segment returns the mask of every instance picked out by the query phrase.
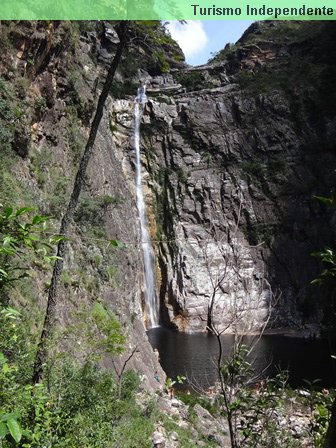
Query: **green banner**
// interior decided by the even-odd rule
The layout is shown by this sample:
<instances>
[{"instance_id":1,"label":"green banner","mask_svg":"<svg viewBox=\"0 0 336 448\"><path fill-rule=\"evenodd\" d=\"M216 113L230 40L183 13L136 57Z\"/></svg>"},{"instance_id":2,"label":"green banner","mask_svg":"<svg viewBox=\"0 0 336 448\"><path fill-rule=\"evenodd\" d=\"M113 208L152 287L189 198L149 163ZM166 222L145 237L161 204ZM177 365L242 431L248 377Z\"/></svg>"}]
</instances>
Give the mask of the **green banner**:
<instances>
[{"instance_id":1,"label":"green banner","mask_svg":"<svg viewBox=\"0 0 336 448\"><path fill-rule=\"evenodd\" d=\"M336 20L336 0L217 0L91 0L0 0L0 20L220 20Z\"/></svg>"}]
</instances>

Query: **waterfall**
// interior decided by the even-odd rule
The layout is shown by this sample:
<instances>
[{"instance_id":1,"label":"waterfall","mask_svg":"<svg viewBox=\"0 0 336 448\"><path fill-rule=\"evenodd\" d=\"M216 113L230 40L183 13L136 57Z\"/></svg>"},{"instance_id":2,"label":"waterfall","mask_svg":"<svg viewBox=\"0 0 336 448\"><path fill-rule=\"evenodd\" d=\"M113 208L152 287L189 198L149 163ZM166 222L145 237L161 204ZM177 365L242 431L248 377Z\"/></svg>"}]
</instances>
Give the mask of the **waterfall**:
<instances>
[{"instance_id":1,"label":"waterfall","mask_svg":"<svg viewBox=\"0 0 336 448\"><path fill-rule=\"evenodd\" d=\"M151 244L148 228L146 212L142 182L140 148L140 122L144 106L147 100L145 92L145 87L141 86L138 90L137 96L135 100L134 121L135 122L134 137L134 142L136 157L136 182L137 204L139 216L142 248L143 252L145 281L145 298L146 312L148 319L147 327L151 328L159 326L159 301L156 293L155 270L155 257L153 248Z\"/></svg>"}]
</instances>

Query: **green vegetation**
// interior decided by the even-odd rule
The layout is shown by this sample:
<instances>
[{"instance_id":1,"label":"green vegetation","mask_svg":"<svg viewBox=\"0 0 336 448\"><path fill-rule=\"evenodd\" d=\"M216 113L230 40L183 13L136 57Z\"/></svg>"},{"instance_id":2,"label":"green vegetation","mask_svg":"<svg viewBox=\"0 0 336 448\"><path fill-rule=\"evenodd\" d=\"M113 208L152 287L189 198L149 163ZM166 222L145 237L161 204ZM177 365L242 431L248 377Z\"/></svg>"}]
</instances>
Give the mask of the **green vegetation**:
<instances>
[{"instance_id":1,"label":"green vegetation","mask_svg":"<svg viewBox=\"0 0 336 448\"><path fill-rule=\"evenodd\" d=\"M69 114L73 119L73 122L79 127L82 125L89 126L91 118L94 111L94 102L92 92L88 87L86 78L86 72L78 70L78 65L77 65L71 61L68 71L66 73L68 83L65 100ZM77 54L77 57L80 61L81 55ZM52 90L50 93L52 99Z\"/></svg>"},{"instance_id":2,"label":"green vegetation","mask_svg":"<svg viewBox=\"0 0 336 448\"><path fill-rule=\"evenodd\" d=\"M152 21L139 21L135 22L135 27L153 41L153 43L159 46L163 46L166 45L178 48L178 44L172 38L168 32L163 22L151 20Z\"/></svg>"},{"instance_id":3,"label":"green vegetation","mask_svg":"<svg viewBox=\"0 0 336 448\"><path fill-rule=\"evenodd\" d=\"M318 258L323 262L326 267L321 273L318 278L312 282L320 285L329 280L333 280L336 276L336 253L334 248L326 248L323 250L318 252L314 252L312 255ZM316 196L315 195L315 199L319 200L323 204L328 207L332 208L336 208L336 193L330 197Z\"/></svg>"},{"instance_id":4,"label":"green vegetation","mask_svg":"<svg viewBox=\"0 0 336 448\"><path fill-rule=\"evenodd\" d=\"M227 60L233 54L238 50L253 48L258 44L270 41L276 45L290 44L301 44L307 41L316 41L325 27L325 25L321 23L290 21L280 21L276 24L276 28L273 26L269 26L267 22L259 22L258 27L260 31L256 33L251 33L247 35L236 44L231 44L224 49L215 54L209 62L218 62Z\"/></svg>"},{"instance_id":5,"label":"green vegetation","mask_svg":"<svg viewBox=\"0 0 336 448\"><path fill-rule=\"evenodd\" d=\"M290 192L292 187L290 178L291 174L291 171L287 170L287 164L282 155L276 154L254 154L253 156L240 162L238 166L241 171L241 177L246 180L249 184L253 184L255 186L267 196L273 199L274 195L274 190L271 186L279 185L280 190ZM293 176L293 182L298 183L298 179Z\"/></svg>"},{"instance_id":6,"label":"green vegetation","mask_svg":"<svg viewBox=\"0 0 336 448\"><path fill-rule=\"evenodd\" d=\"M69 126L67 130L68 143L73 159L74 164L77 164L79 161L86 141L84 136L83 129L81 128L79 119L73 113L73 117L70 120Z\"/></svg>"},{"instance_id":7,"label":"green vegetation","mask_svg":"<svg viewBox=\"0 0 336 448\"><path fill-rule=\"evenodd\" d=\"M75 214L75 221L88 230L93 237L102 238L106 237L106 233L102 224L103 220L103 215L108 209L119 206L124 203L124 198L120 195L112 196L108 195L104 195L93 198L83 194L78 208Z\"/></svg>"},{"instance_id":8,"label":"green vegetation","mask_svg":"<svg viewBox=\"0 0 336 448\"><path fill-rule=\"evenodd\" d=\"M67 196L69 182L70 178L63 176L56 176L61 170L56 167L52 167L51 172L51 176L53 181L52 184L52 190L48 196L47 200L49 201L49 212L52 216L56 217L60 216L60 213L64 212L65 206L65 199Z\"/></svg>"},{"instance_id":9,"label":"green vegetation","mask_svg":"<svg viewBox=\"0 0 336 448\"><path fill-rule=\"evenodd\" d=\"M238 44L235 45L231 43L227 43L229 44L226 44L225 48L219 51L211 53L212 57L210 58L208 62L211 63L215 62L215 63L229 60L231 55L233 55L237 48L238 48Z\"/></svg>"},{"instance_id":10,"label":"green vegetation","mask_svg":"<svg viewBox=\"0 0 336 448\"><path fill-rule=\"evenodd\" d=\"M70 297L68 305L80 308L72 326L55 330L48 343L50 355L45 364L43 382L32 385L33 366L37 348L39 328L32 326L32 304L39 304L32 277L48 269L55 259L50 253L58 239L48 239L43 232L47 217L40 215L32 216L28 208L15 209L10 206L1 207L0 221L0 445L4 448L79 448L152 447L150 437L158 420L163 422L166 430L178 432L180 447L195 447L193 432L180 426L170 418L160 415L153 400L144 403L138 393L140 380L136 372L128 371L121 375L103 367L102 359L118 363L122 354L128 355L126 331L113 310L105 306L98 296L105 281L114 288L121 283L118 267L118 258L108 254L99 242L83 249L81 239L73 243L72 252L77 258L73 268L62 272L62 293ZM314 446L321 447L330 413L332 396L313 390L302 400L294 396L294 392L286 388L283 377L262 384L257 392L245 384L252 365L247 362L245 347L240 347L229 360L218 368L226 390L211 402L205 397L183 396L191 408L189 417L197 428L197 421L192 409L198 402L217 419L229 418L236 422L237 447L296 447L300 445L286 429L280 428L273 417L277 411L283 411L290 399L301 400L300 404L311 411L311 428L308 435ZM4 81L0 81L0 143L2 153L0 171L0 197L11 203L20 195L19 186L11 173L17 158L13 151L17 131L24 130L28 79L22 78L15 81L15 87ZM318 70L309 55L292 63L285 61L278 76L265 67L254 74L242 71L236 78L242 89L257 93L278 89L287 90L300 79L300 87L315 83L322 93L316 100L319 107L328 109L330 99L326 95L335 73L326 60ZM31 158L31 171L41 191L45 192L52 213L58 217L64 209L64 198L68 189L68 180L59 175L63 168L53 166L53 155L49 147L41 147ZM82 97L83 81L75 69L67 71L69 90L65 99L68 115L67 138L73 161L77 162L84 146L82 122L92 115L90 99ZM94 198L84 195L75 216L76 223L93 238L107 238L103 228L104 213L124 203L124 197L105 195ZM177 180L181 189L190 174L181 168L173 172L168 168L160 168L156 179L160 185L156 206L158 238L169 237L177 210L170 210L170 180ZM158 21L138 24L153 48L153 71L160 73L168 71L173 62L183 59L166 33ZM240 167L247 179L264 185L269 178L285 171L286 165L281 157L257 158L242 162ZM253 227L246 225L247 237L252 244L263 241L271 243L277 230L276 225L263 223ZM315 254L327 266L316 283L324 284L336 278L334 248L327 248ZM180 73L180 81L189 91L210 87L200 71ZM70 51L75 51L79 42L79 32L92 30L96 25L83 22L69 25ZM135 82L114 83L110 93L116 98L133 95L137 87ZM296 39L299 24L279 24L278 42ZM48 106L44 97L37 97L30 106L37 119L41 119ZM84 287L89 303L83 311L75 293ZM130 53L124 60L127 73L134 73L137 67ZM19 286L25 302L14 301L8 291ZM210 448L216 443L210 435L200 440ZM165 389L172 391L173 381L168 378ZM234 49L226 50L225 58L233 55ZM119 246L117 240L111 240L113 250ZM211 157L207 154L206 165L211 165ZM34 61L31 56L27 65L33 67ZM27 278L30 266L36 267ZM223 402L226 393L229 398L228 404ZM50 286L44 281L46 292ZM148 159L154 155L147 151ZM111 131L117 130L112 123ZM0 43L3 49L5 40Z\"/></svg>"},{"instance_id":11,"label":"green vegetation","mask_svg":"<svg viewBox=\"0 0 336 448\"><path fill-rule=\"evenodd\" d=\"M242 89L246 89L252 93L266 92L272 90L280 90L287 94L292 102L296 99L295 93L304 89L309 89L314 98L315 106L318 118L318 111L328 114L333 111L336 98L335 90L332 85L336 75L334 40L336 35L335 30L330 24L322 23L314 24L310 22L301 23L285 22L279 22L275 30L266 26L260 35L251 35L252 42L271 38L275 44L290 43L292 47L297 46L308 47L310 51L300 52L295 56L284 56L273 63L269 63L254 73L245 71L239 72L236 78ZM296 107L293 102L293 112Z\"/></svg>"},{"instance_id":12,"label":"green vegetation","mask_svg":"<svg viewBox=\"0 0 336 448\"><path fill-rule=\"evenodd\" d=\"M307 382L307 387L299 394L287 385L287 372L283 371L273 379L266 379L250 383L249 378L253 377L253 366L247 359L249 349L238 342L231 356L221 363L218 373L220 378L217 393L211 398L207 395L182 392L178 392L179 398L189 406L189 416L197 428L197 413L194 405L200 405L209 412L220 426L223 418L231 422L233 433L231 440L231 448L280 448L284 446L288 448L299 448L303 446L303 440L295 438L288 423L296 412L303 412L308 418L309 423L306 427L304 433L305 443L318 448L322 447L330 417L330 411L333 399L333 395L316 387L316 382L311 383ZM287 422L281 424L281 420Z\"/></svg>"},{"instance_id":13,"label":"green vegetation","mask_svg":"<svg viewBox=\"0 0 336 448\"><path fill-rule=\"evenodd\" d=\"M58 341L49 340L50 355L45 371L44 382L37 384L31 383L36 347L36 338L31 332L31 326L27 315L9 306L5 301L0 304L0 400L1 404L0 417L0 443L3 448L39 448L44 445L58 448L97 447L150 447L150 439L158 413L152 402L140 407L136 401L136 394L139 384L139 378L134 372L128 371L115 378L111 371L101 368L98 362L101 357L107 354L117 357L126 350L126 337L120 323L111 310L107 309L99 302L95 303L87 316L90 321L87 337L90 341L91 349L82 363L77 362L74 353L64 353L51 350ZM18 255L22 256L23 252L31 252L39 256L41 250L45 245L42 230L47 218L37 215L29 218L30 209L15 209L6 207L1 210L0 223L1 293L18 281L18 277L12 274L18 272ZM20 266L20 279L27 275L27 266ZM83 339L84 333L79 326L76 330ZM50 242L53 246L58 240L54 238ZM50 261L55 259L43 253Z\"/></svg>"},{"instance_id":14,"label":"green vegetation","mask_svg":"<svg viewBox=\"0 0 336 448\"><path fill-rule=\"evenodd\" d=\"M0 205L0 261L1 265L0 270L0 289L1 293L6 292L6 288L18 280L24 278L28 275L25 269L22 265L23 254L29 250L49 262L53 261L57 258L49 254L51 246L61 239L53 237L48 240L42 240L39 236L43 230L45 224L49 219L49 217L38 215L30 217L29 214L33 209L25 207L16 210L12 207L4 207ZM3 301L7 303L7 297Z\"/></svg>"},{"instance_id":15,"label":"green vegetation","mask_svg":"<svg viewBox=\"0 0 336 448\"><path fill-rule=\"evenodd\" d=\"M31 164L31 171L34 176L35 177L39 187L42 188L46 183L48 179L48 174L50 169L52 158L52 153L50 148L43 148L38 152L34 153L30 158Z\"/></svg>"},{"instance_id":16,"label":"green vegetation","mask_svg":"<svg viewBox=\"0 0 336 448\"><path fill-rule=\"evenodd\" d=\"M318 278L313 281L312 283L321 284L329 280L333 280L336 276L336 253L334 249L326 248L320 252L316 252L311 255L317 257L324 263L326 267L321 273Z\"/></svg>"},{"instance_id":17,"label":"green vegetation","mask_svg":"<svg viewBox=\"0 0 336 448\"><path fill-rule=\"evenodd\" d=\"M24 157L28 152L29 139L27 138L27 121L26 114L29 104L25 99L26 92L29 83L27 79L21 77L17 77L11 82L0 79L0 146L2 150L15 149L17 153Z\"/></svg>"},{"instance_id":18,"label":"green vegetation","mask_svg":"<svg viewBox=\"0 0 336 448\"><path fill-rule=\"evenodd\" d=\"M165 382L165 386L166 392L171 396L169 397L173 398L174 386L177 384L181 385L186 381L186 377L180 375L179 374L175 380L174 380L171 378L167 377Z\"/></svg>"},{"instance_id":19,"label":"green vegetation","mask_svg":"<svg viewBox=\"0 0 336 448\"><path fill-rule=\"evenodd\" d=\"M153 61L155 65L157 70L161 73L168 73L170 69L170 65L166 57L164 52L162 50L158 50L154 52L153 57Z\"/></svg>"},{"instance_id":20,"label":"green vegetation","mask_svg":"<svg viewBox=\"0 0 336 448\"><path fill-rule=\"evenodd\" d=\"M45 97L39 96L35 98L33 107L36 115L37 120L41 120L42 117L44 113L47 109L47 103Z\"/></svg>"},{"instance_id":21,"label":"green vegetation","mask_svg":"<svg viewBox=\"0 0 336 448\"><path fill-rule=\"evenodd\" d=\"M55 154L50 146L44 146L30 155L30 162L29 167L31 175L34 177L39 188L39 193L44 203L44 211L57 218L63 213L66 206L66 199L69 194L69 186L71 182L71 179L69 175L64 175L63 164L62 166L58 160L55 164Z\"/></svg>"},{"instance_id":22,"label":"green vegetation","mask_svg":"<svg viewBox=\"0 0 336 448\"><path fill-rule=\"evenodd\" d=\"M320 287L323 292L324 323L326 327L328 336L329 334L336 335L336 300L335 302L336 294L336 251L334 242L331 235L331 241L330 246L314 252L311 255L318 259L321 263L321 271L317 278L313 279L311 283ZM330 197L316 196L315 197L321 204L331 210L336 208L336 196L334 192Z\"/></svg>"},{"instance_id":23,"label":"green vegetation","mask_svg":"<svg viewBox=\"0 0 336 448\"><path fill-rule=\"evenodd\" d=\"M334 44L336 36L335 27L331 24L324 22L279 21L274 25L267 22L258 22L257 31L244 36L238 43L219 52L210 62L217 62L224 61L237 67L241 59L249 59L250 55L258 54L262 60L266 51L274 51L275 58L272 62L271 58L253 69L244 68L236 71L232 78L245 91L250 95L258 95L275 91L280 91L285 94L289 101L292 111L292 118L299 123L303 121L301 115L306 110L307 114L313 114L317 122L321 119L321 114L326 115L333 114L336 97L334 86L334 80L336 76L335 54L335 48ZM307 90L309 94L309 103L306 104ZM286 52L277 52L284 48ZM298 124L298 130L302 127ZM311 101L315 102L313 107Z\"/></svg>"},{"instance_id":24,"label":"green vegetation","mask_svg":"<svg viewBox=\"0 0 336 448\"><path fill-rule=\"evenodd\" d=\"M256 158L250 160L242 162L240 166L242 170L250 175L255 178L259 178L260 179L264 175L265 167L264 163L260 160Z\"/></svg>"},{"instance_id":25,"label":"green vegetation","mask_svg":"<svg viewBox=\"0 0 336 448\"><path fill-rule=\"evenodd\" d=\"M321 251L313 253L312 255L320 259L323 263L325 267L317 279L313 280L312 283L316 283L322 287L327 286L327 295L326 293L328 299L326 316L327 314L327 323L332 331L336 331L336 308L335 304L336 282L336 252L334 247L332 248L326 248ZM328 425L323 446L325 448L332 448L336 443L336 398L335 396L331 409L331 415L327 420ZM336 196L334 192L331 197L318 196L315 198L327 206L332 208L336 208ZM320 440L324 440L323 436Z\"/></svg>"},{"instance_id":26,"label":"green vegetation","mask_svg":"<svg viewBox=\"0 0 336 448\"><path fill-rule=\"evenodd\" d=\"M161 74L170 71L171 62L183 61L184 57L177 44L170 36L167 32L164 25L159 21L135 21L131 23L132 30L132 34L134 33L134 40L139 46L145 48L139 61L139 54L136 47L130 46L126 50L123 57L122 64L119 69L123 77L126 81L124 81L126 94L133 95L136 90L136 85L129 80L134 77L141 66L151 73L155 75ZM118 96L114 95L116 97L122 97L122 87L113 87ZM151 50L151 54L149 58L146 54L149 47ZM133 88L132 92L129 91Z\"/></svg>"},{"instance_id":27,"label":"green vegetation","mask_svg":"<svg viewBox=\"0 0 336 448\"><path fill-rule=\"evenodd\" d=\"M132 23L132 33L134 33L133 41L140 47L144 49L143 56L144 54L143 60L138 60L137 68L142 67L148 71L152 76L161 75L161 74L169 71L172 66L181 61L184 61L184 57L177 43L172 38L166 29L164 23L159 21L136 21ZM138 52L136 55L135 51L137 47L129 50L129 55L131 55L133 59L138 58ZM151 51L150 58L146 54L149 47Z\"/></svg>"},{"instance_id":28,"label":"green vegetation","mask_svg":"<svg viewBox=\"0 0 336 448\"><path fill-rule=\"evenodd\" d=\"M4 99L0 97L0 144L6 147L10 146L10 145L13 140L13 131L11 123L14 119L14 114L9 103Z\"/></svg>"},{"instance_id":29,"label":"green vegetation","mask_svg":"<svg viewBox=\"0 0 336 448\"><path fill-rule=\"evenodd\" d=\"M248 180L250 180L261 188L266 193L265 188L267 188L266 184L268 180L273 183L277 183L277 180L283 181L285 175L287 177L286 167L287 169L286 161L283 157L283 155L273 154L268 155L255 155L248 160L244 160L238 165L242 171L242 175Z\"/></svg>"},{"instance_id":30,"label":"green vegetation","mask_svg":"<svg viewBox=\"0 0 336 448\"><path fill-rule=\"evenodd\" d=\"M22 319L20 314L9 309L4 309L1 314L1 323L6 332L1 334L0 347L11 355L0 355L0 380L1 420L7 424L8 430L2 425L0 435L3 448L17 447L24 448L39 448L43 446L51 446L61 448L94 446L99 448L141 446L150 447L149 438L153 431L156 412L152 405L141 409L134 399L139 383L138 376L131 372L126 372L121 379L121 393L119 397L119 386L110 372L99 367L95 361L87 360L81 365L64 355L50 360L46 370L46 383L31 385L29 380L30 366L27 362L22 366L19 355L31 358L33 354L26 345ZM119 337L118 328L112 338ZM114 350L113 343L110 338L112 345L108 348ZM102 330L106 329L103 323Z\"/></svg>"},{"instance_id":31,"label":"green vegetation","mask_svg":"<svg viewBox=\"0 0 336 448\"><path fill-rule=\"evenodd\" d=\"M135 81L129 80L125 80L124 82L116 81L113 84L111 88L110 93L114 98L121 99L125 98L125 96L133 96L135 95L137 91L138 85Z\"/></svg>"},{"instance_id":32,"label":"green vegetation","mask_svg":"<svg viewBox=\"0 0 336 448\"><path fill-rule=\"evenodd\" d=\"M271 245L278 231L278 224L266 223L252 223L247 223L241 226L244 234L250 245L254 246L261 243L266 243L267 245Z\"/></svg>"},{"instance_id":33,"label":"green vegetation","mask_svg":"<svg viewBox=\"0 0 336 448\"><path fill-rule=\"evenodd\" d=\"M286 93L291 98L293 94L293 88L298 86L302 87L310 85L316 85L323 76L323 66L318 65L313 62L302 58L292 59L285 63L270 64L260 69L254 73L247 70L240 70L234 80L240 85L241 89L247 90L252 94L256 94L265 93L276 90L280 90Z\"/></svg>"},{"instance_id":34,"label":"green vegetation","mask_svg":"<svg viewBox=\"0 0 336 448\"><path fill-rule=\"evenodd\" d=\"M187 180L190 174L181 167L179 167L176 171L177 178L179 182L183 184L186 183Z\"/></svg>"},{"instance_id":35,"label":"green vegetation","mask_svg":"<svg viewBox=\"0 0 336 448\"><path fill-rule=\"evenodd\" d=\"M195 431L189 428L181 427L178 423L166 416L162 416L162 420L164 425L168 432L176 432L178 435L178 439L180 443L181 448L195 448L196 444L195 439ZM218 446L211 435L208 437L199 435L198 441L205 444L207 448Z\"/></svg>"},{"instance_id":36,"label":"green vegetation","mask_svg":"<svg viewBox=\"0 0 336 448\"><path fill-rule=\"evenodd\" d=\"M182 86L186 88L187 92L191 91L195 91L212 87L212 84L205 80L203 73L200 71L191 71L187 72L181 72L176 75L176 79Z\"/></svg>"},{"instance_id":37,"label":"green vegetation","mask_svg":"<svg viewBox=\"0 0 336 448\"><path fill-rule=\"evenodd\" d=\"M18 199L21 196L25 196L25 192L21 190L19 183L16 180L12 171L14 165L18 158L18 156L10 149L4 147L1 151L0 178L0 199L3 204L7 205Z\"/></svg>"}]
</instances>

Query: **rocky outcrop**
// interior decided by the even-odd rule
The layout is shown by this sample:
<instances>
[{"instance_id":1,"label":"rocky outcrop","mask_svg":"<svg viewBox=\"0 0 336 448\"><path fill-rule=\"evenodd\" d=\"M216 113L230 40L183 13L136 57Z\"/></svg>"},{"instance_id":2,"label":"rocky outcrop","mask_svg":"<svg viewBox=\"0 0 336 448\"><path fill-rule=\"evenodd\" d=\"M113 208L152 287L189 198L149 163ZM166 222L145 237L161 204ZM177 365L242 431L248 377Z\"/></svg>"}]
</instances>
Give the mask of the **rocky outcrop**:
<instances>
[{"instance_id":1,"label":"rocky outcrop","mask_svg":"<svg viewBox=\"0 0 336 448\"><path fill-rule=\"evenodd\" d=\"M190 406L175 398L172 399L162 396L157 399L157 405L165 416L174 421L175 431L168 431L160 420L157 424L156 429L152 436L153 448L176 448L184 446L186 442L198 447L205 447L210 444L215 447L228 448L231 446L230 439L228 435L228 429L226 420L218 416L215 417L208 411L198 404ZM180 438L181 433L185 436Z\"/></svg>"}]
</instances>

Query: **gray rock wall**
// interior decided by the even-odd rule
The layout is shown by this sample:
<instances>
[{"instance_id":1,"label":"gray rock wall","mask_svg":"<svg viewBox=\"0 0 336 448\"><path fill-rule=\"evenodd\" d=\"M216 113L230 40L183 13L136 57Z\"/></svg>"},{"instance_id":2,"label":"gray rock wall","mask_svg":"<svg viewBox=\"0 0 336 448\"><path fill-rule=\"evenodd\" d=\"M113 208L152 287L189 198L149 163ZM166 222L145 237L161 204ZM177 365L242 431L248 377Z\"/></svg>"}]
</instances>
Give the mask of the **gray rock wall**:
<instances>
[{"instance_id":1,"label":"gray rock wall","mask_svg":"<svg viewBox=\"0 0 336 448\"><path fill-rule=\"evenodd\" d=\"M161 242L156 245L159 266L158 285L161 296L161 312L163 321L185 331L204 331L208 321L209 307L213 306L214 321L220 330L259 331L266 327L293 327L299 331L307 331L322 319L318 288L309 285L321 269L310 253L326 244L330 235L330 214L313 198L314 194L326 194L331 190L335 159L328 149L328 144L318 150L311 147L311 141L318 142L321 137L319 129L311 128L307 131L308 114L298 124L294 118L291 101L279 91L263 94L246 96L237 85L231 84L220 88L167 96L150 97L143 117L142 132L143 163L146 169L147 195L148 208L154 212L152 219L152 238ZM116 115L116 123L124 126L128 105L124 104L124 110ZM330 134L327 138L331 144L335 129L335 118L329 121ZM300 113L305 114L308 109L303 98ZM315 158L319 159L320 168L315 165Z\"/></svg>"}]
</instances>

